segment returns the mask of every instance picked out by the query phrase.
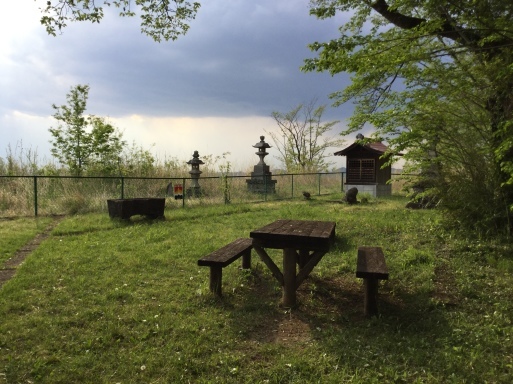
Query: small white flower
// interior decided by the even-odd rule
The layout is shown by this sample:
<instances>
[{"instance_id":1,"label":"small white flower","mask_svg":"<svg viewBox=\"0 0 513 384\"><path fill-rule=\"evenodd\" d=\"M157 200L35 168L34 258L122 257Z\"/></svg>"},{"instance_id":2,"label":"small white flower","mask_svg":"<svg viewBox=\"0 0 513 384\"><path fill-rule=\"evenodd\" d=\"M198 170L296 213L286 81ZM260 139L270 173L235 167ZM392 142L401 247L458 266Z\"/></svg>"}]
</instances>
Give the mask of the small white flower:
<instances>
[{"instance_id":1,"label":"small white flower","mask_svg":"<svg viewBox=\"0 0 513 384\"><path fill-rule=\"evenodd\" d=\"M144 371L146 368L145 364L144 366L143 364L140 368L141 371Z\"/></svg>"}]
</instances>

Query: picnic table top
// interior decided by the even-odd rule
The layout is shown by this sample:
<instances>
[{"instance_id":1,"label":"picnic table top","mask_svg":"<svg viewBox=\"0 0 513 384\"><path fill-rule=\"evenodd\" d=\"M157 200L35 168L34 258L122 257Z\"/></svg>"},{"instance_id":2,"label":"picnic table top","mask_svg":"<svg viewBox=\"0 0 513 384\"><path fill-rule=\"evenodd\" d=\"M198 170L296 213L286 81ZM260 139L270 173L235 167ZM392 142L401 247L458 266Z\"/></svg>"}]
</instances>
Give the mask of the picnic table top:
<instances>
[{"instance_id":1,"label":"picnic table top","mask_svg":"<svg viewBox=\"0 0 513 384\"><path fill-rule=\"evenodd\" d=\"M328 251L334 240L336 223L328 221L300 220L290 220L280 219L250 232L250 237L253 238L253 245L265 248L285 249L288 248L302 250L307 250L316 251L314 250Z\"/></svg>"}]
</instances>

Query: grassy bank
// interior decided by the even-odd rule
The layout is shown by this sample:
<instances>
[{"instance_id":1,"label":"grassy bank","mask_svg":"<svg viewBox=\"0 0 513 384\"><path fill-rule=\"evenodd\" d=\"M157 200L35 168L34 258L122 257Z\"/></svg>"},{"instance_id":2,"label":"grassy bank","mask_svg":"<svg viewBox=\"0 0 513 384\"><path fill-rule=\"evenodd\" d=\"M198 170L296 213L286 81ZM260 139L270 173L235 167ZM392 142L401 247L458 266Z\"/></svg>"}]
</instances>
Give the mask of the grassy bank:
<instances>
[{"instance_id":1,"label":"grassy bank","mask_svg":"<svg viewBox=\"0 0 513 384\"><path fill-rule=\"evenodd\" d=\"M413 211L404 209L405 200L396 198L351 206L331 202L328 197L304 201L270 202L248 205L204 206L166 211L166 221L136 220L130 223L111 221L105 213L75 216L64 219L18 270L16 276L0 289L0 381L12 382L149 383L192 382L252 383L429 382L511 382L513 375L513 348L512 337L513 289L511 245L464 239L444 233L439 227L440 213L435 211ZM275 279L254 253L252 272L240 271L235 264L224 269L222 301L212 297L208 289L208 269L196 266L197 259L238 237L247 237L250 231L279 218L330 220L337 222L335 245L298 290L299 307L290 311L279 306L281 291ZM391 278L380 286L380 318L364 319L362 281L355 278L356 248L360 245L383 246ZM280 266L279 251L270 253Z\"/></svg>"}]
</instances>

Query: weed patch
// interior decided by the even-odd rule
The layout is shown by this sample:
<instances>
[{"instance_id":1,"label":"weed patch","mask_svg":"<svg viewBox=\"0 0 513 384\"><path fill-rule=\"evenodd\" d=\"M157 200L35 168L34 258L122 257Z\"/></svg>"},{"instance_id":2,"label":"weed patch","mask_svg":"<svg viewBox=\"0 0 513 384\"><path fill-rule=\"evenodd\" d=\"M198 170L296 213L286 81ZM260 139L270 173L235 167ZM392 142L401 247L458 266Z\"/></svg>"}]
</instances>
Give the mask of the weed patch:
<instances>
[{"instance_id":1,"label":"weed patch","mask_svg":"<svg viewBox=\"0 0 513 384\"><path fill-rule=\"evenodd\" d=\"M512 322L513 284L509 271L511 244L471 242L461 236L444 234L438 227L439 211L406 211L405 199L391 198L353 206L317 199L313 201L268 202L250 205L201 206L165 211L166 221L138 219L129 222L111 221L106 213L66 217L16 271L15 276L0 288L0 376L11 382L151 382L158 383L181 382L210 383L379 382L483 382L510 383L513 372ZM198 259L256 228L280 218L336 221L336 243L298 289L299 308L291 310L279 307L281 288L254 252L251 271L243 271L234 264L223 270L223 299L212 296L208 286L208 269L196 266ZM363 315L363 285L355 276L357 246L382 246L391 277L379 287L380 317L367 319ZM35 220L19 225L28 239L40 230ZM28 240L24 239L10 245L11 255ZM279 266L282 257L278 250L269 254Z\"/></svg>"}]
</instances>

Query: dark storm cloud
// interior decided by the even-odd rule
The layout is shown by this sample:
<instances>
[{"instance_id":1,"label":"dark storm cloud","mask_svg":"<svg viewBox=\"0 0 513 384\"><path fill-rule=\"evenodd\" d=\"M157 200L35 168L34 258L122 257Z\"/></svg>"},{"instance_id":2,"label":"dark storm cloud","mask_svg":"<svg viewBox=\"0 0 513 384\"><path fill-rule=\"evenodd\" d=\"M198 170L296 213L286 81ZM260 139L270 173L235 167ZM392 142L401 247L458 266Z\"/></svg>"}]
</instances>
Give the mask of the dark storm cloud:
<instances>
[{"instance_id":1,"label":"dark storm cloud","mask_svg":"<svg viewBox=\"0 0 513 384\"><path fill-rule=\"evenodd\" d=\"M255 115L268 117L273 110L287 111L299 104L317 98L321 104L330 104L327 95L344 87L348 80L346 75L331 76L324 73L304 73L299 71L304 59L316 55L307 48L307 44L338 37L338 27L344 20L318 20L308 14L308 0L277 0L249 1L225 0L204 2L188 33L176 41L157 43L140 33L139 19L118 18L113 10L108 10L105 19L99 24L72 23L57 37L47 36L42 26L32 27L31 32L14 44L6 62L0 64L4 75L2 79L1 112L16 110L28 114L47 116L53 113L52 104L64 104L70 88L78 84L90 84L89 104L89 113L114 117L136 114L150 116L188 116L192 117L219 116L235 117ZM326 117L340 119L348 117L350 107L327 110ZM32 15L31 24L37 24L39 15Z\"/></svg>"},{"instance_id":2,"label":"dark storm cloud","mask_svg":"<svg viewBox=\"0 0 513 384\"><path fill-rule=\"evenodd\" d=\"M98 114L114 116L132 114L160 116L225 116L268 115L274 110L284 111L317 97L323 104L329 103L327 95L343 87L343 77L332 77L328 74L304 73L299 71L304 59L314 55L306 45L317 40L324 41L337 36L337 25L334 20L320 21L308 15L307 3L302 1L259 1L222 1L205 3L187 35L174 42L156 43L139 32L138 20L109 18L100 26L74 26L62 35L47 42L47 56L54 74L69 75L77 82L91 85L90 106ZM65 101L62 93L60 100Z\"/></svg>"}]
</instances>

